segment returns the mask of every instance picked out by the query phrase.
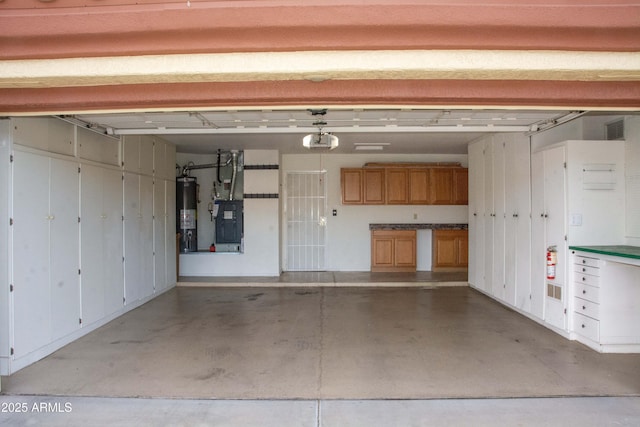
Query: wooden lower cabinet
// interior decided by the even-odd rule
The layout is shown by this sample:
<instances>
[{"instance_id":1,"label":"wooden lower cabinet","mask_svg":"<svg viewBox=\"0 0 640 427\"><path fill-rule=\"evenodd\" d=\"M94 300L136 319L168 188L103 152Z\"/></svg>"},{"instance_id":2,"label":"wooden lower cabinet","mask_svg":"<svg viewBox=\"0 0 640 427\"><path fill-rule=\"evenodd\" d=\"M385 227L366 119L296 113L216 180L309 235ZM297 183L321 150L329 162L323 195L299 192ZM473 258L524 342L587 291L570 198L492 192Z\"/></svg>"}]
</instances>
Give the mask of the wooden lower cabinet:
<instances>
[{"instance_id":1,"label":"wooden lower cabinet","mask_svg":"<svg viewBox=\"0 0 640 427\"><path fill-rule=\"evenodd\" d=\"M433 260L432 271L460 271L467 270L468 266L468 230L433 230Z\"/></svg>"},{"instance_id":2,"label":"wooden lower cabinet","mask_svg":"<svg viewBox=\"0 0 640 427\"><path fill-rule=\"evenodd\" d=\"M373 230L371 237L371 272L416 272L416 230Z\"/></svg>"}]
</instances>

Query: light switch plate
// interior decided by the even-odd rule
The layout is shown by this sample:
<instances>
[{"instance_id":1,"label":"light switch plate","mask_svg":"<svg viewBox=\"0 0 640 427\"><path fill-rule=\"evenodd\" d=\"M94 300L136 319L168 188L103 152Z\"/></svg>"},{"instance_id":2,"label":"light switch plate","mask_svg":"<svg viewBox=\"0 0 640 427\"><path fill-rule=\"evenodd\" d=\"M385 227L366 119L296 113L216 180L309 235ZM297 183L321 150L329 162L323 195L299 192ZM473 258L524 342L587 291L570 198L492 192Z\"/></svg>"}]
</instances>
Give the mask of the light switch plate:
<instances>
[{"instance_id":1,"label":"light switch plate","mask_svg":"<svg viewBox=\"0 0 640 427\"><path fill-rule=\"evenodd\" d=\"M570 214L569 225L572 226L582 226L582 214Z\"/></svg>"}]
</instances>

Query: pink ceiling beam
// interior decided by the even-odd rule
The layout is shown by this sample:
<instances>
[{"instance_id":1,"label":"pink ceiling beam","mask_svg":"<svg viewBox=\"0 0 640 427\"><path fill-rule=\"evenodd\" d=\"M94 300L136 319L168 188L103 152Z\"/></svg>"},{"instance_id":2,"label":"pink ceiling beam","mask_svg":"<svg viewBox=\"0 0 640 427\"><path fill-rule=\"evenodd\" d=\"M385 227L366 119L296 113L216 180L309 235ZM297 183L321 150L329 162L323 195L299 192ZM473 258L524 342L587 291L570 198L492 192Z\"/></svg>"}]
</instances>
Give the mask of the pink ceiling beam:
<instances>
[{"instance_id":1,"label":"pink ceiling beam","mask_svg":"<svg viewBox=\"0 0 640 427\"><path fill-rule=\"evenodd\" d=\"M378 0L371 2L352 0L330 0L313 4L280 0L244 1L190 1L166 1L84 0L44 2L7 0L0 3L0 59L15 59L214 52L381 49L536 49L614 51L640 51L640 5L637 1L619 0L543 2L494 0L490 2Z\"/></svg>"},{"instance_id":2,"label":"pink ceiling beam","mask_svg":"<svg viewBox=\"0 0 640 427\"><path fill-rule=\"evenodd\" d=\"M525 106L602 109L619 108L640 108L640 82L513 81L425 80L345 80L316 83L304 81L221 83L157 84L37 89L0 89L0 113L39 112L63 113L100 110L123 110L161 108L201 108L256 106L361 105L385 104L393 105L448 106L489 106L504 107Z\"/></svg>"}]
</instances>

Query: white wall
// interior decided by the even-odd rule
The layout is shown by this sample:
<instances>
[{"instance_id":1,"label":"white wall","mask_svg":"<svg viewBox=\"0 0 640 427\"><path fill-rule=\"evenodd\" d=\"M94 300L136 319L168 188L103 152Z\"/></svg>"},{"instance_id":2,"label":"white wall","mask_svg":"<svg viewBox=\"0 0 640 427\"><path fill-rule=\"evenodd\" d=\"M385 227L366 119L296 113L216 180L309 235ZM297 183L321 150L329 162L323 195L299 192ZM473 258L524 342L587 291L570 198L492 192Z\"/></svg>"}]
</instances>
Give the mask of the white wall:
<instances>
[{"instance_id":1,"label":"white wall","mask_svg":"<svg viewBox=\"0 0 640 427\"><path fill-rule=\"evenodd\" d=\"M640 246L640 116L629 116L625 118L625 132L626 148L625 152L626 196L626 244Z\"/></svg>"},{"instance_id":2,"label":"white wall","mask_svg":"<svg viewBox=\"0 0 640 427\"><path fill-rule=\"evenodd\" d=\"M625 204L625 240L618 243L640 246L640 116L625 116L625 185L626 189ZM532 136L532 146L533 150L559 142L567 140L600 140L605 139L605 128L606 124L622 117L613 115L611 116L600 116L592 117L586 116L544 132Z\"/></svg>"},{"instance_id":3,"label":"white wall","mask_svg":"<svg viewBox=\"0 0 640 427\"><path fill-rule=\"evenodd\" d=\"M280 272L279 239L279 199L244 199L244 222L243 253L204 252L180 254L180 277L199 276L278 276ZM279 193L279 175L277 170L244 170L244 182L239 182L243 187L243 193ZM191 176L198 176L198 182L201 186L200 191L201 202L198 207L198 248L208 248L212 241L200 240L209 238L208 233L201 237L200 221L210 221L207 206L216 169L193 170ZM244 150L244 165L271 165L278 164L279 158L277 150ZM190 161L200 164L215 162L216 156L206 156L182 153L178 155L178 163L183 165Z\"/></svg>"},{"instance_id":4,"label":"white wall","mask_svg":"<svg viewBox=\"0 0 640 427\"><path fill-rule=\"evenodd\" d=\"M288 171L314 171L327 170L327 208L329 213L336 208L337 216L327 216L327 271L370 271L370 223L468 223L468 206L427 206L423 205L409 206L382 205L378 206L364 205L341 205L340 169L344 167L361 167L368 162L460 162L463 166L467 166L467 155L413 155L355 154L343 155L327 153L313 153L300 155L283 155L281 171L283 179ZM422 271L431 270L431 232L421 230L418 234L418 253L417 270Z\"/></svg>"}]
</instances>

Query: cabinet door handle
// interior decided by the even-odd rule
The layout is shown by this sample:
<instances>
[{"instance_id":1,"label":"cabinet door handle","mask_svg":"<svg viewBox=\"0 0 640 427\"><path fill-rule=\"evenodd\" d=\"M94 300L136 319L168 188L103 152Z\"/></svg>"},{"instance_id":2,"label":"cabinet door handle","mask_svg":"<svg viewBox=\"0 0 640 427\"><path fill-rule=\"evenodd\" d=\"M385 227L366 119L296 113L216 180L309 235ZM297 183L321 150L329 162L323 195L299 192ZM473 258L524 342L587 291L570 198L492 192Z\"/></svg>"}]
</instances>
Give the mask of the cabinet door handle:
<instances>
[{"instance_id":1,"label":"cabinet door handle","mask_svg":"<svg viewBox=\"0 0 640 427\"><path fill-rule=\"evenodd\" d=\"M584 264L586 264L586 260L583 259L582 262Z\"/></svg>"},{"instance_id":2,"label":"cabinet door handle","mask_svg":"<svg viewBox=\"0 0 640 427\"><path fill-rule=\"evenodd\" d=\"M585 281L586 281L586 277L583 277L582 280Z\"/></svg>"},{"instance_id":3,"label":"cabinet door handle","mask_svg":"<svg viewBox=\"0 0 640 427\"><path fill-rule=\"evenodd\" d=\"M586 290L583 290L582 293L585 294L586 294Z\"/></svg>"},{"instance_id":4,"label":"cabinet door handle","mask_svg":"<svg viewBox=\"0 0 640 427\"><path fill-rule=\"evenodd\" d=\"M581 328L585 328L585 324L580 325L583 327Z\"/></svg>"},{"instance_id":5,"label":"cabinet door handle","mask_svg":"<svg viewBox=\"0 0 640 427\"><path fill-rule=\"evenodd\" d=\"M586 272L586 269L584 268L581 270L584 272Z\"/></svg>"},{"instance_id":6,"label":"cabinet door handle","mask_svg":"<svg viewBox=\"0 0 640 427\"><path fill-rule=\"evenodd\" d=\"M582 308L584 310L586 310L586 306L583 305Z\"/></svg>"}]
</instances>

